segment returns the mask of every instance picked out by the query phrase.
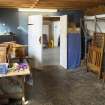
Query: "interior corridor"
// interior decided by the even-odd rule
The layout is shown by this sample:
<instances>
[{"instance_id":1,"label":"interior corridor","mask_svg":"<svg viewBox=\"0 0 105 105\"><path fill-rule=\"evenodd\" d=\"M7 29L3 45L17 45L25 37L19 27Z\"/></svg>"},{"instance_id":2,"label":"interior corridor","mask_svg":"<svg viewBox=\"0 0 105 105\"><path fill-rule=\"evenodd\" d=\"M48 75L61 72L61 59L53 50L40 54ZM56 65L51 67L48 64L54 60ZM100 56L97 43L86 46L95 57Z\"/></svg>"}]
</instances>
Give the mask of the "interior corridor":
<instances>
[{"instance_id":1,"label":"interior corridor","mask_svg":"<svg viewBox=\"0 0 105 105\"><path fill-rule=\"evenodd\" d=\"M47 48L43 49L43 65L59 65L60 63L60 48L58 47L56 48Z\"/></svg>"}]
</instances>

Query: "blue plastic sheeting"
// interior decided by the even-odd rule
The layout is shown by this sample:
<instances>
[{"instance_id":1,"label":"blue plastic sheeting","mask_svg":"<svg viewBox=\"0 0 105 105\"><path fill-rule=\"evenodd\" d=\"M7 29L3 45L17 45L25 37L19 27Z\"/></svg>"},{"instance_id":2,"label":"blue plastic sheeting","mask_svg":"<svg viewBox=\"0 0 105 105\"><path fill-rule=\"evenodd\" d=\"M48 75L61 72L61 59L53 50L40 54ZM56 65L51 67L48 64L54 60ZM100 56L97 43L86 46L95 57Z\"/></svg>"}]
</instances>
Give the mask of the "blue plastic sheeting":
<instances>
[{"instance_id":1,"label":"blue plastic sheeting","mask_svg":"<svg viewBox=\"0 0 105 105\"><path fill-rule=\"evenodd\" d=\"M67 36L67 49L68 49L67 53L68 57L67 62L68 69L74 69L78 67L79 65L80 67L81 55L81 37L80 33L69 33Z\"/></svg>"}]
</instances>

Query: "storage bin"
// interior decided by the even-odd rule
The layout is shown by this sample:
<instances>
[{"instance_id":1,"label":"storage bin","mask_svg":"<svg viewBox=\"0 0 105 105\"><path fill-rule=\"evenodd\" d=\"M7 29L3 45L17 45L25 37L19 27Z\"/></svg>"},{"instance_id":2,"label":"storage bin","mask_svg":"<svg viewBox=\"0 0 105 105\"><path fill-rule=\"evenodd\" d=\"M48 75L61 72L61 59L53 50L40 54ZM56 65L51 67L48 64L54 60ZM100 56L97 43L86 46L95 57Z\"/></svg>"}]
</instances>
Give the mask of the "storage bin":
<instances>
[{"instance_id":1,"label":"storage bin","mask_svg":"<svg viewBox=\"0 0 105 105\"><path fill-rule=\"evenodd\" d=\"M2 64L0 64L0 74L6 74L8 71L8 64L6 63Z\"/></svg>"}]
</instances>

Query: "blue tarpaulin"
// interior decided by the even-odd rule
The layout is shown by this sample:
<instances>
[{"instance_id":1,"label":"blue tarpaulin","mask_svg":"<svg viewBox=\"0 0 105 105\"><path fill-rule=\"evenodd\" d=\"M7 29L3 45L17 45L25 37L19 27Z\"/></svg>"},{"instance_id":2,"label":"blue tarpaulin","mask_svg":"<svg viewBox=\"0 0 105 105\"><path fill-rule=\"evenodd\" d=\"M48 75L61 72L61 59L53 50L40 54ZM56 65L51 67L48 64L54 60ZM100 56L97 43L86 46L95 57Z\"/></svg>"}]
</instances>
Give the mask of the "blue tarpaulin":
<instances>
[{"instance_id":1,"label":"blue tarpaulin","mask_svg":"<svg viewBox=\"0 0 105 105\"><path fill-rule=\"evenodd\" d=\"M78 67L79 65L80 67L81 55L81 37L80 33L69 33L67 36L67 49L68 49L67 53L68 57L67 62L68 69L74 69Z\"/></svg>"}]
</instances>

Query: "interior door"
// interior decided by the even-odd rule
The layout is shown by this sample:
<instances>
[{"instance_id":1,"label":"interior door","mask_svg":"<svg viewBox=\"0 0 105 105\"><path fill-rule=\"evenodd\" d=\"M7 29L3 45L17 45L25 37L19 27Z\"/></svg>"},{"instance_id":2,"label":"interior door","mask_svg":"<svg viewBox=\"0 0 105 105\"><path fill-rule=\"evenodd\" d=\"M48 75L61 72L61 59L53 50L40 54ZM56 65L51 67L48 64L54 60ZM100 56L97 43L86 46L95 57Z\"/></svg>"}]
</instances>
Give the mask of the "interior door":
<instances>
[{"instance_id":1,"label":"interior door","mask_svg":"<svg viewBox=\"0 0 105 105\"><path fill-rule=\"evenodd\" d=\"M67 15L63 15L65 16L60 16L60 65L67 69Z\"/></svg>"},{"instance_id":2,"label":"interior door","mask_svg":"<svg viewBox=\"0 0 105 105\"><path fill-rule=\"evenodd\" d=\"M32 15L34 16L29 16L28 25L28 43L29 47L28 50L29 56L33 58L34 60L34 62L33 66L35 67L39 67L40 64L41 66L42 60L42 32L43 18L41 15Z\"/></svg>"}]
</instances>

